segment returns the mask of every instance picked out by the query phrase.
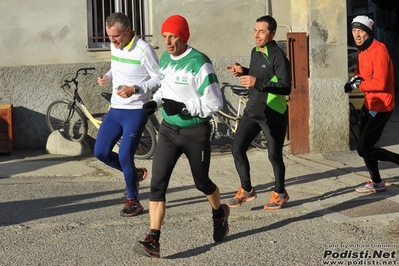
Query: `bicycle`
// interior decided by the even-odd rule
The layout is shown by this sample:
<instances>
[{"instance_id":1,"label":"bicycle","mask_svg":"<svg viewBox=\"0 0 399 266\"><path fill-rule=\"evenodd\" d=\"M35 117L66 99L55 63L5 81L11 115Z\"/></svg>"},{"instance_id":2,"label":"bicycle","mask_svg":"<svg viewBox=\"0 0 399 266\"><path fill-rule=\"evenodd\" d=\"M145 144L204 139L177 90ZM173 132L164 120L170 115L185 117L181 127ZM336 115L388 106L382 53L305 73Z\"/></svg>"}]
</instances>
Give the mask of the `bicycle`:
<instances>
[{"instance_id":1,"label":"bicycle","mask_svg":"<svg viewBox=\"0 0 399 266\"><path fill-rule=\"evenodd\" d=\"M221 110L213 114L210 121L211 127L211 140L215 138L217 131L219 133L218 122L222 122L223 124L227 126L227 136L233 139L237 128L242 117L242 113L246 105L248 98L249 93L248 89L242 86L232 85L228 83L223 83L224 87L230 87L231 91L235 94L239 96L238 100L238 104L236 110L233 114L229 114ZM262 130L258 134L251 143L251 145L257 148L262 149L267 149L267 140Z\"/></svg>"},{"instance_id":2,"label":"bicycle","mask_svg":"<svg viewBox=\"0 0 399 266\"><path fill-rule=\"evenodd\" d=\"M88 120L92 123L95 128L99 129L103 118L98 119L93 116L87 108L84 103L78 92L78 75L87 75L89 71L95 70L94 66L87 68L81 68L77 70L75 76L70 79L65 79L61 88L71 96L70 88L71 89L70 83L74 83L74 87L72 95L72 100L57 100L51 103L48 108L46 114L46 120L48 127L52 132L58 130L67 139L72 141L81 142L87 136L88 130ZM140 159L148 159L154 153L156 144L156 132L150 120L149 119L142 134L139 146L136 151L135 158ZM110 103L111 93L102 92L100 95Z\"/></svg>"}]
</instances>

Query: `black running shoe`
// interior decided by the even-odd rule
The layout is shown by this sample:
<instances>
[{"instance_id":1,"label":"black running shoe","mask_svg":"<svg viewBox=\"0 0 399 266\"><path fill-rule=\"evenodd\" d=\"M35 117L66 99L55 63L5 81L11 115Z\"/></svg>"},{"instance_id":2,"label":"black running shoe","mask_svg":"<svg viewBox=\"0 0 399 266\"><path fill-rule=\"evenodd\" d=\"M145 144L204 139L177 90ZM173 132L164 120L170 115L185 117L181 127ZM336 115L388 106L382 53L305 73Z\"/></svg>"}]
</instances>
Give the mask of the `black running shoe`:
<instances>
[{"instance_id":1,"label":"black running shoe","mask_svg":"<svg viewBox=\"0 0 399 266\"><path fill-rule=\"evenodd\" d=\"M223 210L224 211L224 215L221 217L217 218L213 218L214 224L214 233L213 237L215 242L219 242L225 239L227 236L229 232L228 218L229 216L230 211L229 207L225 204L222 204L221 207Z\"/></svg>"},{"instance_id":2,"label":"black running shoe","mask_svg":"<svg viewBox=\"0 0 399 266\"><path fill-rule=\"evenodd\" d=\"M134 249L134 250L137 254L146 256L160 258L160 244L156 241L154 237L149 234L145 237L144 241L139 241L135 244Z\"/></svg>"},{"instance_id":3,"label":"black running shoe","mask_svg":"<svg viewBox=\"0 0 399 266\"><path fill-rule=\"evenodd\" d=\"M124 202L125 205L124 206L120 213L121 216L130 217L135 216L142 212L144 208L142 206L138 200L134 200L127 198Z\"/></svg>"}]
</instances>

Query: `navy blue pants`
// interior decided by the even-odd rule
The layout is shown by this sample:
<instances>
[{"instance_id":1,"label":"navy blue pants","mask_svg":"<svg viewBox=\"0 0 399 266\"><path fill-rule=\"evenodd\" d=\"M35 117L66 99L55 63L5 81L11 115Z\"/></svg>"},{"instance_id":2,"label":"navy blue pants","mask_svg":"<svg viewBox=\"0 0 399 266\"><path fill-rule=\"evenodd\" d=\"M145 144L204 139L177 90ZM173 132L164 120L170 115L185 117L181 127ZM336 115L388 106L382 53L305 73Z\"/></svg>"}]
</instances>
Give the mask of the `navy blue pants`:
<instances>
[{"instance_id":1,"label":"navy blue pants","mask_svg":"<svg viewBox=\"0 0 399 266\"><path fill-rule=\"evenodd\" d=\"M139 144L142 133L148 120L147 115L140 109L117 109L111 108L102 122L99 130L97 136L94 149L94 156L109 166L119 170L123 172L128 194L126 197L137 200L138 194L137 184L138 180L137 171L134 162L134 155ZM122 136L118 153L111 151Z\"/></svg>"}]
</instances>

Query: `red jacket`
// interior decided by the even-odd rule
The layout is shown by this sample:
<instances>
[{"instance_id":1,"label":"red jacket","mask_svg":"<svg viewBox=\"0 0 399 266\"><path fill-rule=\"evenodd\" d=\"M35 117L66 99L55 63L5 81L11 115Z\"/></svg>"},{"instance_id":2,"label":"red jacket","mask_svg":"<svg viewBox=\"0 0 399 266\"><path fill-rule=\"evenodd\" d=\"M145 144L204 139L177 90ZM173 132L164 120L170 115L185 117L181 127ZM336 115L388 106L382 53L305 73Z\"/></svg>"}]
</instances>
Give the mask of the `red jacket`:
<instances>
[{"instance_id":1,"label":"red jacket","mask_svg":"<svg viewBox=\"0 0 399 266\"><path fill-rule=\"evenodd\" d=\"M362 51L359 50L357 67L353 73L364 79L360 84L359 88L364 94L364 105L369 110L379 112L387 112L393 110L395 106L394 72L392 61L384 44L377 40L374 40L372 44L366 49Z\"/></svg>"}]
</instances>

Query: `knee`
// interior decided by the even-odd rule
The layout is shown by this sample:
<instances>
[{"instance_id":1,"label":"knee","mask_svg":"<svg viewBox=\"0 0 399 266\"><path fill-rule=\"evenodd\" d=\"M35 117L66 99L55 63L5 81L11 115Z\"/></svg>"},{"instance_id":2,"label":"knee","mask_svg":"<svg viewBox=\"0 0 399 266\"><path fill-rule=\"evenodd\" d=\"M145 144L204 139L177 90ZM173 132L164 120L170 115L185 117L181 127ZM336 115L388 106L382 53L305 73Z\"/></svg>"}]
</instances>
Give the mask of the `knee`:
<instances>
[{"instance_id":1,"label":"knee","mask_svg":"<svg viewBox=\"0 0 399 266\"><path fill-rule=\"evenodd\" d=\"M269 161L273 164L271 165L277 165L283 163L283 158L281 154L277 153L272 153L274 154L269 154L268 159L269 157Z\"/></svg>"},{"instance_id":2,"label":"knee","mask_svg":"<svg viewBox=\"0 0 399 266\"><path fill-rule=\"evenodd\" d=\"M210 195L215 192L216 188L216 186L210 179L208 182L199 184L196 183L196 188L200 191L206 195Z\"/></svg>"},{"instance_id":3,"label":"knee","mask_svg":"<svg viewBox=\"0 0 399 266\"><path fill-rule=\"evenodd\" d=\"M362 147L358 146L357 148L357 152L360 157L366 157L367 153Z\"/></svg>"},{"instance_id":4,"label":"knee","mask_svg":"<svg viewBox=\"0 0 399 266\"><path fill-rule=\"evenodd\" d=\"M96 158L101 161L103 161L107 159L108 158L108 154L106 153L102 150L98 149L97 150L96 146L93 153Z\"/></svg>"},{"instance_id":5,"label":"knee","mask_svg":"<svg viewBox=\"0 0 399 266\"><path fill-rule=\"evenodd\" d=\"M241 146L235 145L233 143L232 149L232 153L233 157L238 157L243 155L241 154L245 154L246 151L240 147Z\"/></svg>"},{"instance_id":6,"label":"knee","mask_svg":"<svg viewBox=\"0 0 399 266\"><path fill-rule=\"evenodd\" d=\"M366 145L362 145L360 141L359 144L357 147L357 152L360 157L366 157L371 151L371 147L369 147Z\"/></svg>"},{"instance_id":7,"label":"knee","mask_svg":"<svg viewBox=\"0 0 399 266\"><path fill-rule=\"evenodd\" d=\"M165 192L164 194L161 190L154 188L156 187L151 186L151 191L149 199L151 201L158 201L165 202L166 200Z\"/></svg>"}]
</instances>

